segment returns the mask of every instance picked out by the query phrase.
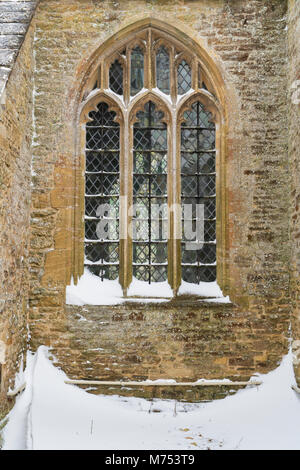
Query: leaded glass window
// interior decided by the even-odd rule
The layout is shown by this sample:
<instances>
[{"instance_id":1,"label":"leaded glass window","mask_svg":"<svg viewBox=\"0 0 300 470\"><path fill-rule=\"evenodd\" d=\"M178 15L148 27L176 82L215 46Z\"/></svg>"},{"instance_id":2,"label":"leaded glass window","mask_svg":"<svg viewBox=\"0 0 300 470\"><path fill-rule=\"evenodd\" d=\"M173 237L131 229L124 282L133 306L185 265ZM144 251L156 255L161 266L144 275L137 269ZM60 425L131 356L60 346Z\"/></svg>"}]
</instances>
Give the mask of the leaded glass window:
<instances>
[{"instance_id":1,"label":"leaded glass window","mask_svg":"<svg viewBox=\"0 0 300 470\"><path fill-rule=\"evenodd\" d=\"M170 94L170 61L169 54L165 47L161 46L158 50L156 56L156 74L157 88L166 94Z\"/></svg>"},{"instance_id":2,"label":"leaded glass window","mask_svg":"<svg viewBox=\"0 0 300 470\"><path fill-rule=\"evenodd\" d=\"M119 279L125 293L133 279L147 283L168 282L176 294L181 281L196 284L215 281L217 268L216 233L216 130L215 121L218 109L209 77L196 55L174 38L169 40L158 31L148 28L107 52L96 65L83 99L86 126L85 145L85 266L102 279ZM201 221L203 230L199 236L198 227ZM97 85L91 90L95 79Z\"/></svg>"},{"instance_id":3,"label":"leaded glass window","mask_svg":"<svg viewBox=\"0 0 300 470\"><path fill-rule=\"evenodd\" d=\"M181 126L181 196L183 220L183 237L181 246L182 280L197 284L201 281L210 282L216 279L216 194L215 141L215 126L210 113L206 111L201 102L197 101L184 114L184 121ZM201 222L200 208L203 210L204 222L203 239L198 240L200 248L191 245L185 235L184 225L189 223L196 234L196 224Z\"/></svg>"},{"instance_id":4,"label":"leaded glass window","mask_svg":"<svg viewBox=\"0 0 300 470\"><path fill-rule=\"evenodd\" d=\"M119 95L123 95L123 70L122 66L118 60L115 60L111 66L109 72L109 79L110 89L114 92Z\"/></svg>"},{"instance_id":5,"label":"leaded glass window","mask_svg":"<svg viewBox=\"0 0 300 470\"><path fill-rule=\"evenodd\" d=\"M144 56L143 52L139 46L137 46L132 50L131 55L131 88L130 92L132 96L137 94L144 86Z\"/></svg>"},{"instance_id":6,"label":"leaded glass window","mask_svg":"<svg viewBox=\"0 0 300 470\"><path fill-rule=\"evenodd\" d=\"M89 270L101 278L114 279L118 278L119 272L119 204L120 181L119 177L120 167L120 133L119 124L114 121L115 113L111 111L106 103L100 102L96 111L92 111L89 116L91 121L86 124L86 161L85 184L85 263Z\"/></svg>"},{"instance_id":7,"label":"leaded glass window","mask_svg":"<svg viewBox=\"0 0 300 470\"><path fill-rule=\"evenodd\" d=\"M189 91L191 87L191 70L189 64L184 60L178 65L177 72L177 79L178 93L179 95L183 95Z\"/></svg>"},{"instance_id":8,"label":"leaded glass window","mask_svg":"<svg viewBox=\"0 0 300 470\"><path fill-rule=\"evenodd\" d=\"M167 158L167 127L163 121L163 113L157 110L155 104L149 101L145 106L143 111L137 113L137 121L134 126L133 173L133 202L135 209L133 228L133 274L137 279L149 282L165 281L167 277Z\"/></svg>"}]
</instances>

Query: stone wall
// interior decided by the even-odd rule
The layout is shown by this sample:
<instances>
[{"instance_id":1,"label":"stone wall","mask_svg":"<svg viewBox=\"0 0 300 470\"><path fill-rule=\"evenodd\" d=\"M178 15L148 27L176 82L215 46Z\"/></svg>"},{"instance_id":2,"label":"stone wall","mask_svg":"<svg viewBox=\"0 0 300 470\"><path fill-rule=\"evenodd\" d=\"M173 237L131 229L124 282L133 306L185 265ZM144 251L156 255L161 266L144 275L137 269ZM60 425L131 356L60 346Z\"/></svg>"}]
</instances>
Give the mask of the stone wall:
<instances>
[{"instance_id":1,"label":"stone wall","mask_svg":"<svg viewBox=\"0 0 300 470\"><path fill-rule=\"evenodd\" d=\"M101 44L120 29L145 17L160 18L187 33L212 56L222 75L227 91L228 128L226 134L228 152L226 156L226 193L228 201L228 250L224 255L230 267L226 281L230 297L236 306L218 307L218 322L207 307L191 305L178 313L164 313L146 306L140 320L130 318L130 313L119 308L122 331L138 331L140 336L148 338L155 362L160 347L168 364L173 356L172 349L182 344L186 353L190 345L196 353L189 364L186 358L180 365L183 369L176 374L176 378L193 377L199 374L207 377L248 376L256 370L267 370L273 368L286 350L289 319L289 278L290 246L288 240L289 202L289 182L287 144L287 104L286 97L287 79L286 2L281 0L255 0L143 1L111 1L73 0L66 1L42 0L35 14L36 28L34 50L36 59L35 80L36 95L34 112L36 121L33 166L34 170L31 221L31 254L30 324L33 348L41 344L51 345L60 365L74 377L107 377L105 370L109 356L115 351L117 364L123 363L122 352L127 343L126 335L117 335L115 320L108 321L106 312L100 309L98 315L93 313L88 324L91 330L98 329L100 318L103 343L108 344L104 362L101 353L88 355L87 351L92 348L93 338L78 327L77 311L64 308L65 290L72 268L72 240L76 233L73 216L74 206L77 202L76 181L79 171L74 158L74 123L80 86L84 79L89 59ZM153 370L145 367L150 356L135 363L134 369L128 358L127 377L136 375L141 377L173 375L164 365ZM197 323L198 338L186 328L195 316ZM148 336L148 313L154 336L156 321L160 332L157 338ZM136 357L142 357L143 342L135 341ZM111 371L110 377L123 377L121 366L116 374ZM201 340L206 340L204 357ZM238 337L237 347L231 342ZM234 320L227 323L221 318ZM91 368L91 362L99 365ZM169 327L173 332L170 340Z\"/></svg>"},{"instance_id":2,"label":"stone wall","mask_svg":"<svg viewBox=\"0 0 300 470\"><path fill-rule=\"evenodd\" d=\"M29 280L28 275L31 189L31 156L33 104L32 100L33 90L33 27L30 27L8 80L0 110L0 366L2 370L1 391L1 399L9 386L14 387L13 378L15 373L19 366L26 344L28 333L27 327L28 297ZM3 406L5 401L0 400Z\"/></svg>"},{"instance_id":3,"label":"stone wall","mask_svg":"<svg viewBox=\"0 0 300 470\"><path fill-rule=\"evenodd\" d=\"M289 0L289 32L288 36L289 42L289 91L288 95L289 99L289 152L291 175L291 238L293 250L291 267L292 275L293 311L292 334L294 339L293 343L294 361L296 377L300 386L300 306L299 302L300 298L300 279L299 275L300 271L300 212L299 208L300 196L300 169L299 164L300 158L300 50L299 46L300 40L300 2Z\"/></svg>"}]
</instances>

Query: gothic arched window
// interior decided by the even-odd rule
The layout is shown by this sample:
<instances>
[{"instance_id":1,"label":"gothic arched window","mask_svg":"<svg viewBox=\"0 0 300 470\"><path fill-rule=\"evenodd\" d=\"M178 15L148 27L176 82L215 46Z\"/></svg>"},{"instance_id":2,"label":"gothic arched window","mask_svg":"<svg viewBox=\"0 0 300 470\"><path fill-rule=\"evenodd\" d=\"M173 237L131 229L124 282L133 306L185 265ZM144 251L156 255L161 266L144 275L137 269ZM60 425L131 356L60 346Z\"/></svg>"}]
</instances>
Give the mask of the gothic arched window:
<instances>
[{"instance_id":1,"label":"gothic arched window","mask_svg":"<svg viewBox=\"0 0 300 470\"><path fill-rule=\"evenodd\" d=\"M102 55L89 83L89 88L84 95L82 109L85 125L85 161L84 264L89 270L102 279L119 279L125 293L133 278L149 283L168 281L175 294L182 281L194 284L215 281L217 273L216 226L216 151L217 147L216 124L218 105L207 72L198 57L174 38L170 38L153 28L145 28L118 48Z\"/></svg>"}]
</instances>

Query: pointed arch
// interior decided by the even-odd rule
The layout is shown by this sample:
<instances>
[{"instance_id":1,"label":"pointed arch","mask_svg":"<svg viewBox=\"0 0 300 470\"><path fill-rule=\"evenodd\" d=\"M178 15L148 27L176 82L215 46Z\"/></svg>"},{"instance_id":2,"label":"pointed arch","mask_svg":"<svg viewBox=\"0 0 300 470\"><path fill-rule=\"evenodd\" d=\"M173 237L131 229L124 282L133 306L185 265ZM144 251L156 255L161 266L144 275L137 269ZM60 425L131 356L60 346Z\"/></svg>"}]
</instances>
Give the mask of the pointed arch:
<instances>
[{"instance_id":1,"label":"pointed arch","mask_svg":"<svg viewBox=\"0 0 300 470\"><path fill-rule=\"evenodd\" d=\"M122 211L128 211L128 195L132 189L129 182L132 171L133 126L136 112L150 100L163 110L168 132L168 152L169 156L168 169L169 174L175 175L168 187L168 198L175 206L181 198L175 193L178 186L178 161L179 123L185 110L197 98L212 112L215 118L218 144L217 155L218 161L219 201L221 201L218 211L222 213L218 238L220 241L219 258L223 260L227 249L226 221L227 215L226 175L225 168L226 142L224 130L227 126L226 92L222 74L212 57L213 57L201 43L188 35L186 31L155 18L145 18L126 26L103 42L77 71L77 86L70 90L76 110L73 115L76 129L81 123L81 137L76 136L76 156L82 154L83 127L90 109L102 99L116 112L116 120L121 123L122 135L121 139L123 175L119 193L127 199ZM153 55L161 46L167 44L170 55L170 91L163 92L156 87L156 76ZM136 46L144 53L144 88L132 95L130 91L130 78L131 54ZM168 247L170 271L169 282L176 294L180 284L180 271L176 267L178 263L178 242L174 239ZM124 90L123 96L116 94L109 86L109 72L113 59L122 62ZM177 95L178 83L177 67L183 60L188 64L191 71L191 88L182 96ZM74 255L72 273L75 282L82 272L82 256L77 256L80 252L78 238L74 236ZM76 233L83 209L78 202L78 194L75 189L75 200L74 232ZM124 262L132 257L132 251L128 244L121 242L120 252ZM225 287L223 280L226 276L227 263L222 261L222 269L218 271L218 280L221 287ZM177 233L178 215L172 213L169 223L172 228L173 233ZM123 272L121 281L125 291L131 280L131 275Z\"/></svg>"}]
</instances>

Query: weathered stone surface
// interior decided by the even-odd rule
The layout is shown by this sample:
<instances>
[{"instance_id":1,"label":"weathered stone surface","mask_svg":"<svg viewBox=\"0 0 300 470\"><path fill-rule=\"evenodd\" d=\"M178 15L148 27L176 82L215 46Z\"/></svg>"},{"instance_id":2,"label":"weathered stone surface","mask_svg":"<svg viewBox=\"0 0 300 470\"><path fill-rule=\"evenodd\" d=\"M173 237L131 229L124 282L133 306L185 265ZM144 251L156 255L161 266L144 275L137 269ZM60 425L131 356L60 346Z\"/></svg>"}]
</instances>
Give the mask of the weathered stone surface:
<instances>
[{"instance_id":1,"label":"weathered stone surface","mask_svg":"<svg viewBox=\"0 0 300 470\"><path fill-rule=\"evenodd\" d=\"M289 0L289 7L289 68L288 72L289 84L288 96L289 100L289 156L291 172L291 196L290 225L292 244L292 257L291 270L292 278L291 289L293 301L293 320L292 324L294 363L296 378L300 387L300 297L299 293L300 289L300 233L299 229L300 225L300 168L299 164L300 160L300 50L299 46L300 38L300 3L293 0Z\"/></svg>"},{"instance_id":2,"label":"weathered stone surface","mask_svg":"<svg viewBox=\"0 0 300 470\"><path fill-rule=\"evenodd\" d=\"M0 417L6 407L5 394L9 386L13 388L15 374L19 367L26 345L28 332L27 325L28 292L29 284L28 257L30 209L31 157L32 124L33 62L33 29L30 28L15 63L5 90L5 100L0 108L0 333L1 355L0 362L6 361L2 366L2 375L0 395ZM9 71L5 68L0 68L0 78L7 78ZM3 356L5 350L5 359Z\"/></svg>"}]
</instances>

